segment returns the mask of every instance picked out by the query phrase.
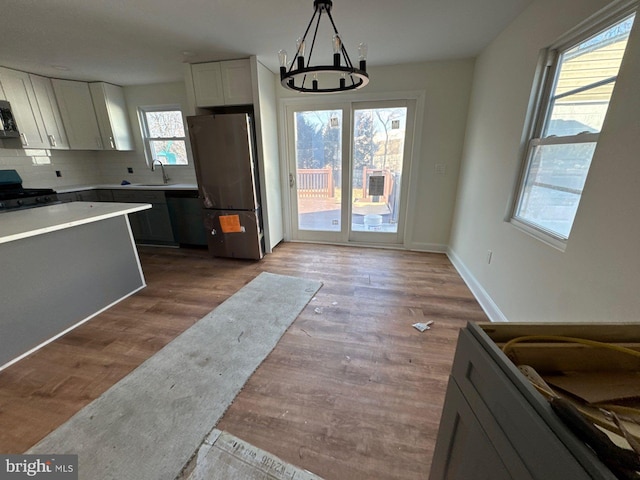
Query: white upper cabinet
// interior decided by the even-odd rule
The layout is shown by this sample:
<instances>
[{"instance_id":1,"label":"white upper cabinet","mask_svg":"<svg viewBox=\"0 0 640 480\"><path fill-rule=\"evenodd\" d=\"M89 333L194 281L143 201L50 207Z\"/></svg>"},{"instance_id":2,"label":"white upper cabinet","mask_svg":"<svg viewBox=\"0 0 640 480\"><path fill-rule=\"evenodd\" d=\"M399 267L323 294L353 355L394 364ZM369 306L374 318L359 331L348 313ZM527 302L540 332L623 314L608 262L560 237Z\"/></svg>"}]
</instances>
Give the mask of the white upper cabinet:
<instances>
[{"instance_id":1,"label":"white upper cabinet","mask_svg":"<svg viewBox=\"0 0 640 480\"><path fill-rule=\"evenodd\" d=\"M52 86L51 79L37 75L29 74L30 81L33 89L39 110L43 121L48 143L48 148L55 149L69 149L69 145L63 125L62 119Z\"/></svg>"},{"instance_id":2,"label":"white upper cabinet","mask_svg":"<svg viewBox=\"0 0 640 480\"><path fill-rule=\"evenodd\" d=\"M193 86L195 91L196 105L204 107L207 106L224 105L224 101L222 85L222 79L220 63L215 62L211 63L196 64L192 65Z\"/></svg>"},{"instance_id":3,"label":"white upper cabinet","mask_svg":"<svg viewBox=\"0 0 640 480\"><path fill-rule=\"evenodd\" d=\"M13 114L19 131L22 144L25 148L49 148L50 146L46 133L43 120L39 110L34 91L27 73L0 67L0 83L7 99L11 105Z\"/></svg>"},{"instance_id":4,"label":"white upper cabinet","mask_svg":"<svg viewBox=\"0 0 640 480\"><path fill-rule=\"evenodd\" d=\"M59 107L65 129L71 149L82 150L102 150L103 146L88 82L52 79L52 84Z\"/></svg>"},{"instance_id":5,"label":"white upper cabinet","mask_svg":"<svg viewBox=\"0 0 640 480\"><path fill-rule=\"evenodd\" d=\"M201 107L253 104L253 96L250 64L249 59L237 60L196 64L191 65L191 70L196 106Z\"/></svg>"},{"instance_id":6,"label":"white upper cabinet","mask_svg":"<svg viewBox=\"0 0 640 480\"><path fill-rule=\"evenodd\" d=\"M223 92L226 105L233 105L252 104L253 100L252 77L249 59L226 61L221 62L221 68Z\"/></svg>"},{"instance_id":7,"label":"white upper cabinet","mask_svg":"<svg viewBox=\"0 0 640 480\"><path fill-rule=\"evenodd\" d=\"M96 82L88 84L89 86L101 136L104 150L133 150L134 148L124 93L122 87L103 82Z\"/></svg>"}]
</instances>

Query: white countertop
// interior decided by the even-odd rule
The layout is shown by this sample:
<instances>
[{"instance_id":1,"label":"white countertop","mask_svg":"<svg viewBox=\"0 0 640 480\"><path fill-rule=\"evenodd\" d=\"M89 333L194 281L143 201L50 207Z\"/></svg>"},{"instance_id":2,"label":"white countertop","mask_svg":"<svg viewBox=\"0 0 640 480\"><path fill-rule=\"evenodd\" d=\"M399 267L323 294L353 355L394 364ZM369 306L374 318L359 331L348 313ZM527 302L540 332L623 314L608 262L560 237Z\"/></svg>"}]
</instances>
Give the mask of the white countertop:
<instances>
[{"instance_id":1,"label":"white countertop","mask_svg":"<svg viewBox=\"0 0 640 480\"><path fill-rule=\"evenodd\" d=\"M128 185L114 184L80 185L58 187L54 187L57 193L63 193L101 189L107 189L150 190L198 190L197 184L187 184L183 183L167 184L155 184L133 183Z\"/></svg>"},{"instance_id":2,"label":"white countertop","mask_svg":"<svg viewBox=\"0 0 640 480\"><path fill-rule=\"evenodd\" d=\"M151 204L133 203L93 202L71 202L14 211L0 214L0 243L5 243L37 235L43 234L93 222L152 208Z\"/></svg>"}]
</instances>

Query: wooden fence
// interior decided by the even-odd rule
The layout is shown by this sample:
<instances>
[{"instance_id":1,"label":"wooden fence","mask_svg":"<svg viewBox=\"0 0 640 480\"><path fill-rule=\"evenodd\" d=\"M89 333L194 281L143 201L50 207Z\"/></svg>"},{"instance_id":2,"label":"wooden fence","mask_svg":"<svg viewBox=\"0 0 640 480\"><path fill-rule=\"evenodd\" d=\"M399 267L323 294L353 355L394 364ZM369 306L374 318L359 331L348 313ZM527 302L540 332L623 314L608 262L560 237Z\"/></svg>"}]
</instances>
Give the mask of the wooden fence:
<instances>
[{"instance_id":1,"label":"wooden fence","mask_svg":"<svg viewBox=\"0 0 640 480\"><path fill-rule=\"evenodd\" d=\"M299 198L302 197L334 197L333 173L330 167L322 169L297 169L297 190Z\"/></svg>"}]
</instances>

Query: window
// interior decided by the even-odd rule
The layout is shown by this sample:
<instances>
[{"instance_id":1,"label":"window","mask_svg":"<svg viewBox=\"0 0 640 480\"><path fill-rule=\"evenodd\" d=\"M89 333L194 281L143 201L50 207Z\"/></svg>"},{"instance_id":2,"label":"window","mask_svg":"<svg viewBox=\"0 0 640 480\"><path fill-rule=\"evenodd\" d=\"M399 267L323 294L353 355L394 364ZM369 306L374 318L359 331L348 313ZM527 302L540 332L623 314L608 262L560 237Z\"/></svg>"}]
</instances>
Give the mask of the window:
<instances>
[{"instance_id":1,"label":"window","mask_svg":"<svg viewBox=\"0 0 640 480\"><path fill-rule=\"evenodd\" d=\"M568 239L578 207L589 169L609 104L634 18L634 14L621 18L619 16L605 27L590 35L575 39L567 46L546 51L546 65L540 85L538 106L532 117L532 133L527 146L525 167L519 187L512 222L555 244L563 244Z\"/></svg>"},{"instance_id":2,"label":"window","mask_svg":"<svg viewBox=\"0 0 640 480\"><path fill-rule=\"evenodd\" d=\"M161 106L159 107L139 107L139 116L147 161L150 166L156 160L165 165L188 165L185 132L182 113L179 107L173 106Z\"/></svg>"}]
</instances>

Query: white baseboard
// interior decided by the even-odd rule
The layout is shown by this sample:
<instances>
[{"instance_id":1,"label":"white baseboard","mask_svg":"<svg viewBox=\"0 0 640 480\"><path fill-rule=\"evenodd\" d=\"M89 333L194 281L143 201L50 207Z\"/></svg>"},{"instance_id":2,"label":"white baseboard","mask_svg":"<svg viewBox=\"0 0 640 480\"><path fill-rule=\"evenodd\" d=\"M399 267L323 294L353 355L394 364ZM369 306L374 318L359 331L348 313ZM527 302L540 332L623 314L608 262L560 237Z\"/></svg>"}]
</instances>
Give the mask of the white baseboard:
<instances>
[{"instance_id":1,"label":"white baseboard","mask_svg":"<svg viewBox=\"0 0 640 480\"><path fill-rule=\"evenodd\" d=\"M447 253L448 249L447 245L441 244L437 244L417 242L413 242L406 244L406 249L413 251L427 252L434 253Z\"/></svg>"},{"instance_id":2,"label":"white baseboard","mask_svg":"<svg viewBox=\"0 0 640 480\"><path fill-rule=\"evenodd\" d=\"M454 266L467 285L486 314L489 318L491 322L509 322L508 318L503 314L497 305L486 291L470 271L452 249L447 248L447 255Z\"/></svg>"}]
</instances>

